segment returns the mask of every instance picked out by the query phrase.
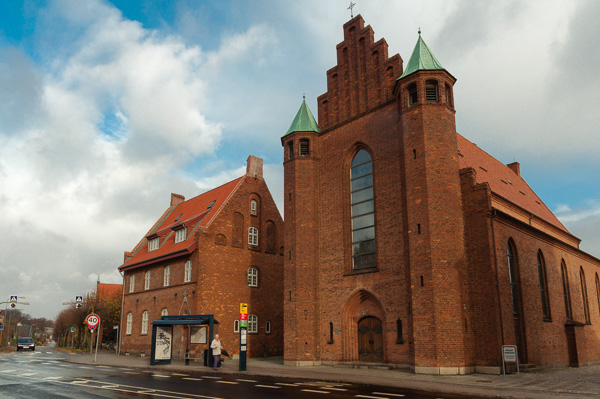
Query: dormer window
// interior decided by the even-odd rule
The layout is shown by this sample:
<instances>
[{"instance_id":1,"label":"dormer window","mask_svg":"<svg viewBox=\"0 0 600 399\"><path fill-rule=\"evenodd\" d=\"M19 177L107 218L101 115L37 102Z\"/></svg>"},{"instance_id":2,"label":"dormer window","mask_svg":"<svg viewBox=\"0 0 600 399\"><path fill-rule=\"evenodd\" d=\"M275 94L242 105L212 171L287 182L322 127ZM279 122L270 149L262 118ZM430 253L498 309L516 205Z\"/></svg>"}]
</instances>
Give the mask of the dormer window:
<instances>
[{"instance_id":1,"label":"dormer window","mask_svg":"<svg viewBox=\"0 0 600 399\"><path fill-rule=\"evenodd\" d=\"M156 237L148 240L148 252L156 250L159 248L159 239L160 238Z\"/></svg>"},{"instance_id":2,"label":"dormer window","mask_svg":"<svg viewBox=\"0 0 600 399\"><path fill-rule=\"evenodd\" d=\"M251 215L255 216L257 215L257 211L258 207L257 202L256 200L251 200L250 205L250 207Z\"/></svg>"},{"instance_id":3,"label":"dormer window","mask_svg":"<svg viewBox=\"0 0 600 399\"><path fill-rule=\"evenodd\" d=\"M435 103L439 101L438 92L438 86L437 81L433 80L430 80L426 82L426 101L429 103Z\"/></svg>"},{"instance_id":4,"label":"dormer window","mask_svg":"<svg viewBox=\"0 0 600 399\"><path fill-rule=\"evenodd\" d=\"M187 237L187 230L186 226L175 231L175 243L177 243L185 241Z\"/></svg>"},{"instance_id":5,"label":"dormer window","mask_svg":"<svg viewBox=\"0 0 600 399\"><path fill-rule=\"evenodd\" d=\"M414 82L413 84L409 85L407 89L408 99L408 106L410 107L418 103L418 95L417 86Z\"/></svg>"}]
</instances>

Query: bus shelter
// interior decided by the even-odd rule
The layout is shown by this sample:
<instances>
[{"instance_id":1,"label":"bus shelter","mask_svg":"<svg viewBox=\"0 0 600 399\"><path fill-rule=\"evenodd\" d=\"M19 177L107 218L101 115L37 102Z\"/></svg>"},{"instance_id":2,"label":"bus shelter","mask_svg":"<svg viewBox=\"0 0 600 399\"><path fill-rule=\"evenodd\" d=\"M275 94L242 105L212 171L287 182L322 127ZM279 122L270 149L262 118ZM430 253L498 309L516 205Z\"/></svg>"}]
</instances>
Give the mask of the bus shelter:
<instances>
[{"instance_id":1,"label":"bus shelter","mask_svg":"<svg viewBox=\"0 0 600 399\"><path fill-rule=\"evenodd\" d=\"M174 334L174 326L181 326L186 327L190 330L187 336L187 340L186 359L188 359L188 351L192 344L205 345L207 350L213 339L215 324L220 324L214 319L214 315L190 315L162 316L160 320L156 320L152 322L152 340L150 365L171 364L173 354ZM208 364L211 364L212 353L208 349Z\"/></svg>"}]
</instances>

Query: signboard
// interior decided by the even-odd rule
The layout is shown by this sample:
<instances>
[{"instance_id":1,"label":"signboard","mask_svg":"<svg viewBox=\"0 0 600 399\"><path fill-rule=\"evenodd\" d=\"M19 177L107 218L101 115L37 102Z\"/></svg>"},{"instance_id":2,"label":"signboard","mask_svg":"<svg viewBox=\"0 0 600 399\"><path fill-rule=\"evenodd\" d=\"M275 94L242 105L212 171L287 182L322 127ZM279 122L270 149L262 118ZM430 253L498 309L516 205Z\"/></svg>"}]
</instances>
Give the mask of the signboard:
<instances>
[{"instance_id":1,"label":"signboard","mask_svg":"<svg viewBox=\"0 0 600 399\"><path fill-rule=\"evenodd\" d=\"M202 326L200 327L191 327L191 333L190 342L193 344L206 344L207 342L207 328L206 326Z\"/></svg>"},{"instance_id":2,"label":"signboard","mask_svg":"<svg viewBox=\"0 0 600 399\"><path fill-rule=\"evenodd\" d=\"M9 302L17 302L17 296L10 296L10 298Z\"/></svg>"},{"instance_id":3,"label":"signboard","mask_svg":"<svg viewBox=\"0 0 600 399\"><path fill-rule=\"evenodd\" d=\"M161 326L156 326L155 355L155 360L167 360L171 359L172 343L172 337L173 327Z\"/></svg>"},{"instance_id":4,"label":"signboard","mask_svg":"<svg viewBox=\"0 0 600 399\"><path fill-rule=\"evenodd\" d=\"M4 330L4 325L0 325L0 331Z\"/></svg>"},{"instance_id":5,"label":"signboard","mask_svg":"<svg viewBox=\"0 0 600 399\"><path fill-rule=\"evenodd\" d=\"M81 303L83 302L82 297L83 296L76 296L75 301L77 303Z\"/></svg>"},{"instance_id":6,"label":"signboard","mask_svg":"<svg viewBox=\"0 0 600 399\"><path fill-rule=\"evenodd\" d=\"M88 328L92 331L98 326L100 322L100 318L98 315L94 314L91 314L86 317L86 322L88 326Z\"/></svg>"},{"instance_id":7,"label":"signboard","mask_svg":"<svg viewBox=\"0 0 600 399\"><path fill-rule=\"evenodd\" d=\"M245 303L240 303L240 314L245 314L249 313L247 311L247 304Z\"/></svg>"},{"instance_id":8,"label":"signboard","mask_svg":"<svg viewBox=\"0 0 600 399\"><path fill-rule=\"evenodd\" d=\"M73 333L75 332L75 328L73 327L72 326L70 330L72 334Z\"/></svg>"},{"instance_id":9,"label":"signboard","mask_svg":"<svg viewBox=\"0 0 600 399\"><path fill-rule=\"evenodd\" d=\"M504 363L516 363L518 359L517 358L517 347L513 345L506 345L502 347L503 359Z\"/></svg>"},{"instance_id":10,"label":"signboard","mask_svg":"<svg viewBox=\"0 0 600 399\"><path fill-rule=\"evenodd\" d=\"M241 332L240 337L240 341L241 345L246 345L247 343L247 330L245 329L244 328Z\"/></svg>"}]
</instances>

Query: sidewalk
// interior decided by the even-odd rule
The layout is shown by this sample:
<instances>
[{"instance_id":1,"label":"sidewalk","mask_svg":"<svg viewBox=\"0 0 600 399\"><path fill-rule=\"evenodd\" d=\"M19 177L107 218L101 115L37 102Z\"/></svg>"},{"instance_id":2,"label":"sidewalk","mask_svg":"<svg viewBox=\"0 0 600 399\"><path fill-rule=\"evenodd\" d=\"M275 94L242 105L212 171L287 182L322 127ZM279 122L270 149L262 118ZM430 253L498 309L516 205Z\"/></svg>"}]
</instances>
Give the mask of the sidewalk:
<instances>
[{"instance_id":1,"label":"sidewalk","mask_svg":"<svg viewBox=\"0 0 600 399\"><path fill-rule=\"evenodd\" d=\"M577 368L548 369L523 372L519 375L511 374L506 376L475 374L460 376L443 376L417 375L407 370L384 370L321 366L301 367L283 366L283 358L247 359L247 371L239 372L237 360L226 359L218 372L209 367L205 367L200 363L191 362L187 367L183 360L173 360L171 365L150 366L148 357L126 356L117 356L114 352L102 351L97 353L97 362L94 364L94 354L75 354L62 350L65 354L66 362L121 367L151 369L178 372L210 374L232 374L280 377L377 385L435 392L466 394L503 398L536 399L563 398L562 399L600 398L600 366Z\"/></svg>"}]
</instances>

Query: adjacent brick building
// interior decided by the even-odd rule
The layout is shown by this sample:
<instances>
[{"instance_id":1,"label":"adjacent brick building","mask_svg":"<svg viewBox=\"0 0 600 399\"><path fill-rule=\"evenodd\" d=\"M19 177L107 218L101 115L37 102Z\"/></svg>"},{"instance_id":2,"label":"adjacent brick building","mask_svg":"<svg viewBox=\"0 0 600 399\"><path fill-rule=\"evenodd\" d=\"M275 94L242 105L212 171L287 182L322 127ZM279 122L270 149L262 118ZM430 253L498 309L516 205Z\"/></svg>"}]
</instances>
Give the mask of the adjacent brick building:
<instances>
[{"instance_id":1,"label":"adjacent brick building","mask_svg":"<svg viewBox=\"0 0 600 399\"><path fill-rule=\"evenodd\" d=\"M271 355L281 355L283 348L283 221L263 178L261 159L251 156L247 160L247 171L245 175L221 186L186 201L182 195L172 194L170 206L133 250L125 253L124 263L119 268L124 276L124 295L121 352L150 355L152 328L150 324L164 315L212 314L219 323L215 332L220 334L224 346L231 354L239 351L239 327L240 303L248 303L248 356L262 356L265 351ZM201 357L206 345L190 343L190 331L188 326L179 326L174 330L173 345L173 357L182 357L188 348L194 357Z\"/></svg>"},{"instance_id":2,"label":"adjacent brick building","mask_svg":"<svg viewBox=\"0 0 600 399\"><path fill-rule=\"evenodd\" d=\"M541 365L579 365L600 361L600 260L578 249L580 240L570 233L521 177L518 163L505 165L457 133L455 123L454 78L433 55L420 36L406 68L400 55L388 57L385 39L375 42L373 30L358 16L344 25L344 41L337 46L337 65L327 72L327 92L318 98L318 124L304 101L282 142L284 149L284 204L286 219L284 267L285 273L284 300L285 319L284 356L286 364L305 365L340 362L386 363L397 367L408 366L418 373L460 374L476 372L498 373L502 368L501 345L517 345L520 362Z\"/></svg>"}]
</instances>

